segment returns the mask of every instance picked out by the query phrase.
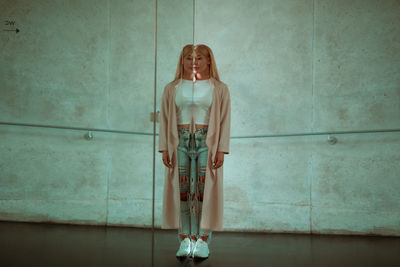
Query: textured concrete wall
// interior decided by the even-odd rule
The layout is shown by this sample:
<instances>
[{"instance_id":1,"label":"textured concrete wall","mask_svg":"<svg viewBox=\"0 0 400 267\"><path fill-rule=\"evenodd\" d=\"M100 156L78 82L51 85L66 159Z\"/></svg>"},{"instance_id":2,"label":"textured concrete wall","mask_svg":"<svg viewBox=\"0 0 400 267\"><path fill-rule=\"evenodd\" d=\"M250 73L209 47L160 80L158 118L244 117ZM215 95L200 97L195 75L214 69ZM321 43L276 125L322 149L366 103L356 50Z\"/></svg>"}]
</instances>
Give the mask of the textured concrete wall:
<instances>
[{"instance_id":1,"label":"textured concrete wall","mask_svg":"<svg viewBox=\"0 0 400 267\"><path fill-rule=\"evenodd\" d=\"M225 158L225 229L230 230L244 230L290 232L350 233L400 235L400 196L399 133L384 133L336 135L339 143L329 146L326 136L255 138L250 136L267 134L341 130L400 128L400 47L399 37L400 7L397 1L256 0L252 1L228 0L220 1L196 0L195 25L193 29L193 1L159 0L157 67L157 106L158 110L164 85L173 78L180 49L195 38L195 43L205 43L213 48L222 80L229 85L232 99L232 136L249 136L231 139L231 154ZM150 134L154 130L148 116L153 109L154 51L154 1L1 1L1 20L16 20L20 33L2 32L0 39L0 121L8 121L127 130ZM11 220L145 226L151 226L152 168L153 136L140 134L132 135L94 132L94 140L86 141L83 131L7 126L0 127L0 220ZM163 166L157 152L156 169L156 226L161 224Z\"/></svg>"},{"instance_id":2,"label":"textured concrete wall","mask_svg":"<svg viewBox=\"0 0 400 267\"><path fill-rule=\"evenodd\" d=\"M0 121L6 121L80 127L88 127L142 132L151 134L154 130L149 114L153 110L154 72L154 1L135 1L123 0L111 1L24 1L0 1L1 20L16 20L16 26L2 26L2 28L20 28L20 33L1 31L0 78ZM2 152L0 159L0 220L42 221L97 224L126 224L138 226L151 226L152 186L152 161L153 137L149 135L130 135L95 132L93 140L87 141L84 137L85 131L8 126L1 125L0 130L0 148Z\"/></svg>"},{"instance_id":3,"label":"textured concrete wall","mask_svg":"<svg viewBox=\"0 0 400 267\"><path fill-rule=\"evenodd\" d=\"M232 97L232 136L245 136L282 133L385 129L400 128L400 64L400 7L398 1L329 1L325 0L245 1L236 0L217 1L197 1L195 31L196 42L210 45L215 52L222 80L228 84ZM225 228L231 230L253 230L295 232L370 234L400 235L400 133L376 133L337 135L338 144L328 145L326 136L232 139L232 150L225 163Z\"/></svg>"}]
</instances>

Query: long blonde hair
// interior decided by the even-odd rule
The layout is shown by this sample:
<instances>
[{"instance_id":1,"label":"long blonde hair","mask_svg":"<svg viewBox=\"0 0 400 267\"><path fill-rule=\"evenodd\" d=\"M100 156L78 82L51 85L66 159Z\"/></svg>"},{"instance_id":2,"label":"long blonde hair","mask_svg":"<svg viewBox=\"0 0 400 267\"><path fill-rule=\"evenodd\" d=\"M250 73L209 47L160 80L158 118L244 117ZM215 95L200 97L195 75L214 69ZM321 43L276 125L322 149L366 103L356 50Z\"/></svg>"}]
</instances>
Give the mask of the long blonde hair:
<instances>
[{"instance_id":1,"label":"long blonde hair","mask_svg":"<svg viewBox=\"0 0 400 267\"><path fill-rule=\"evenodd\" d=\"M195 51L200 53L204 56L210 58L210 77L214 78L219 81L220 81L218 72L214 56L212 50L207 46L203 44L195 45L189 44L185 46L184 46L180 54L178 63L175 75L174 81L183 77L183 60L186 55Z\"/></svg>"}]
</instances>

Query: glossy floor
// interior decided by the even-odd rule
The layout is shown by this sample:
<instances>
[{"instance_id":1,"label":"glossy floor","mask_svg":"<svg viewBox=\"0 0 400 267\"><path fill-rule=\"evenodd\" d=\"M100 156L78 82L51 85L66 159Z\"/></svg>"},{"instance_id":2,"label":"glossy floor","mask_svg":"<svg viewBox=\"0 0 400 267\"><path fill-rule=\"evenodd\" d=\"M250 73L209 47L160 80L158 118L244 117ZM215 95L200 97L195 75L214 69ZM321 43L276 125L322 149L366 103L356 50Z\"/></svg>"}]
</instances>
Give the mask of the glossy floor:
<instances>
[{"instance_id":1,"label":"glossy floor","mask_svg":"<svg viewBox=\"0 0 400 267\"><path fill-rule=\"evenodd\" d=\"M208 259L201 261L194 261L189 258L181 261L174 257L179 245L175 231L156 230L154 236L154 248L152 244L152 230L123 227L82 226L51 224L0 222L0 266L175 266L303 266L400 266L400 238L396 237L337 236L331 235L270 234L260 233L239 233L215 232L210 247L210 255Z\"/></svg>"}]
</instances>

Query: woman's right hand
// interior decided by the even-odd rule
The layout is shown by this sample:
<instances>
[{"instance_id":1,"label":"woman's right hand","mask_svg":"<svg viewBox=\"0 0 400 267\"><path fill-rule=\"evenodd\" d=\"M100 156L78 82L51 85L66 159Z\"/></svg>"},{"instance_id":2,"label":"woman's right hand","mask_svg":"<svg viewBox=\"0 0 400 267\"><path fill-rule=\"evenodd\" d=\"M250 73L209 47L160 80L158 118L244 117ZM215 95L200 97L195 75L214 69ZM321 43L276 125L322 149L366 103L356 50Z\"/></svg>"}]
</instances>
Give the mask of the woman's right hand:
<instances>
[{"instance_id":1,"label":"woman's right hand","mask_svg":"<svg viewBox=\"0 0 400 267\"><path fill-rule=\"evenodd\" d=\"M162 154L162 160L165 166L169 168L172 168L173 167L169 157L168 151L163 151Z\"/></svg>"}]
</instances>

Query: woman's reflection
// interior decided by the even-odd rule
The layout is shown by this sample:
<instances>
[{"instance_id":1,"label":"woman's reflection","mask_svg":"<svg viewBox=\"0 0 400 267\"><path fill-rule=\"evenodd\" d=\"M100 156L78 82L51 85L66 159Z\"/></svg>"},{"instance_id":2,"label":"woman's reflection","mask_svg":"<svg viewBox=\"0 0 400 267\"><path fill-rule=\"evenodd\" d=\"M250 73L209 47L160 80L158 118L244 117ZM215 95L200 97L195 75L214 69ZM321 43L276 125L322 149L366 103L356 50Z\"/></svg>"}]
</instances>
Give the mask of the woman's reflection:
<instances>
[{"instance_id":1,"label":"woman's reflection","mask_svg":"<svg viewBox=\"0 0 400 267\"><path fill-rule=\"evenodd\" d=\"M165 86L162 98L159 137L159 152L163 153L162 160L166 167L164 188L162 229L178 228L178 238L181 243L176 256L180 257L207 258L209 254L208 244L210 243L212 230L222 230L223 220L223 170L224 154L229 154L230 130L230 94L226 85L220 81L214 57L210 48L205 45L186 45L181 51L174 80Z\"/></svg>"}]
</instances>

